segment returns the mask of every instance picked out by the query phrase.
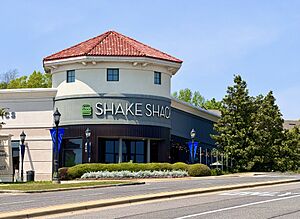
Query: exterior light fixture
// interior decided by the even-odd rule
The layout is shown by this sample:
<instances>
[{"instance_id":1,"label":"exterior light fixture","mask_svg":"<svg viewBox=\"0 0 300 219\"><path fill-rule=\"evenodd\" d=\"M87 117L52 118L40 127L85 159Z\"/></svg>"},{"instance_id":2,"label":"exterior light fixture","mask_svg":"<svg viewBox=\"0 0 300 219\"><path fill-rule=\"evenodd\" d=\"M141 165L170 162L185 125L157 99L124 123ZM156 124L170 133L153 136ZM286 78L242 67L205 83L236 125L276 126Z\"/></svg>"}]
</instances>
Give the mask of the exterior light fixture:
<instances>
[{"instance_id":1,"label":"exterior light fixture","mask_svg":"<svg viewBox=\"0 0 300 219\"><path fill-rule=\"evenodd\" d=\"M52 179L54 183L60 183L58 175L58 127L60 120L61 115L59 111L58 112L58 108L56 108L56 110L53 115L54 121L56 128L56 137L55 146L54 163L54 170L53 177Z\"/></svg>"},{"instance_id":2,"label":"exterior light fixture","mask_svg":"<svg viewBox=\"0 0 300 219\"><path fill-rule=\"evenodd\" d=\"M21 159L21 179L22 183L24 179L23 180L24 175L23 177L24 173L23 175L24 170L23 165L24 161L25 149L25 143L24 145L25 141L26 135L23 130L22 133L20 135L21 145L20 143Z\"/></svg>"},{"instance_id":3,"label":"exterior light fixture","mask_svg":"<svg viewBox=\"0 0 300 219\"><path fill-rule=\"evenodd\" d=\"M91 160L91 147L90 140L91 132L90 128L87 128L85 132L86 138L86 144L88 159L89 164Z\"/></svg>"},{"instance_id":4,"label":"exterior light fixture","mask_svg":"<svg viewBox=\"0 0 300 219\"><path fill-rule=\"evenodd\" d=\"M194 141L196 134L195 130L193 129L195 128L193 128L190 133L191 138L192 142L192 150L191 159L191 163L194 163Z\"/></svg>"}]
</instances>

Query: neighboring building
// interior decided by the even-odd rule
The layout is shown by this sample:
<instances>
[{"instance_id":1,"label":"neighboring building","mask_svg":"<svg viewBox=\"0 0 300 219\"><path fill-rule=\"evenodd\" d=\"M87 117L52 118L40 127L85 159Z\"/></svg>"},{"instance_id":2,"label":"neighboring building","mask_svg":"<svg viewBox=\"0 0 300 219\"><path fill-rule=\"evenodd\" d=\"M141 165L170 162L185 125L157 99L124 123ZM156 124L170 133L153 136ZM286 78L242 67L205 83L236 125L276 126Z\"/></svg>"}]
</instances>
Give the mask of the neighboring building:
<instances>
[{"instance_id":1,"label":"neighboring building","mask_svg":"<svg viewBox=\"0 0 300 219\"><path fill-rule=\"evenodd\" d=\"M19 163L20 159L19 144L21 132L24 130L26 134L26 150L24 158L24 174L28 170L34 170L37 180L50 180L52 172L52 141L49 133L49 129L52 128L53 120L53 103L57 90L50 88L40 88L36 89L0 89L0 106L8 108L7 113L3 118L4 124L0 130L0 134L11 134L12 136L11 142L14 174L20 171Z\"/></svg>"},{"instance_id":2,"label":"neighboring building","mask_svg":"<svg viewBox=\"0 0 300 219\"><path fill-rule=\"evenodd\" d=\"M284 129L290 130L291 129L295 127L296 126L300 127L300 120L285 120L283 125Z\"/></svg>"},{"instance_id":3,"label":"neighboring building","mask_svg":"<svg viewBox=\"0 0 300 219\"><path fill-rule=\"evenodd\" d=\"M170 97L171 78L180 69L182 61L165 53L159 51L130 38L113 31L109 31L101 35L49 56L43 60L45 70L52 75L53 89L33 89L1 90L0 106L10 108L9 112L14 113L15 119L5 119L6 124L2 129L5 134L13 134L13 141L17 141L22 130L26 131L28 148L26 169L35 169L37 179L51 179L51 162L52 158L51 141L49 130L53 124L53 109L58 108L61 114L60 126L65 129L62 146L60 152L60 166L70 166L80 163L87 162L87 154L85 148L85 132L86 128L91 128L91 162L113 163L118 162L175 162L180 161L189 162L189 153L186 145L190 138L190 131L193 127L197 133L196 138L203 150L211 150L214 146L214 142L209 135L214 133L213 124L219 118L218 114L199 108ZM211 159L202 159L203 163L210 163ZM199 159L199 149L196 155Z\"/></svg>"}]
</instances>

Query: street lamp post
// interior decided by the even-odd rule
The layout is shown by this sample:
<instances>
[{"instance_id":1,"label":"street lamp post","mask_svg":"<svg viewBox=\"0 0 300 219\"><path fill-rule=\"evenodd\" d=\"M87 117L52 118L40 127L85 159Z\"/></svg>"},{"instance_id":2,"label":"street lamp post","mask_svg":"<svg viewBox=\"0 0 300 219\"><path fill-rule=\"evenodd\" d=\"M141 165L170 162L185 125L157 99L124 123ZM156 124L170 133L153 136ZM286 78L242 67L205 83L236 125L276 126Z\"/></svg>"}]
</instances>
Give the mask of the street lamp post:
<instances>
[{"instance_id":1,"label":"street lamp post","mask_svg":"<svg viewBox=\"0 0 300 219\"><path fill-rule=\"evenodd\" d=\"M88 127L85 132L86 138L86 142L87 146L86 144L87 149L88 161L90 164L91 158L91 148L90 141L91 131Z\"/></svg>"},{"instance_id":2,"label":"street lamp post","mask_svg":"<svg viewBox=\"0 0 300 219\"><path fill-rule=\"evenodd\" d=\"M190 133L191 138L192 142L192 150L191 163L194 163L194 140L196 133L194 129L192 129Z\"/></svg>"},{"instance_id":3,"label":"street lamp post","mask_svg":"<svg viewBox=\"0 0 300 219\"><path fill-rule=\"evenodd\" d=\"M26 135L23 130L21 134L20 133L21 146L20 144L21 156L21 180L23 183L23 166L24 158L25 150L25 146L24 142L25 142Z\"/></svg>"},{"instance_id":4,"label":"street lamp post","mask_svg":"<svg viewBox=\"0 0 300 219\"><path fill-rule=\"evenodd\" d=\"M58 171L58 127L60 120L61 115L59 111L58 112L58 108L56 108L56 110L53 115L54 119L54 121L56 128L56 137L55 146L54 163L54 170L53 177L52 179L54 183L61 183L59 182Z\"/></svg>"}]
</instances>

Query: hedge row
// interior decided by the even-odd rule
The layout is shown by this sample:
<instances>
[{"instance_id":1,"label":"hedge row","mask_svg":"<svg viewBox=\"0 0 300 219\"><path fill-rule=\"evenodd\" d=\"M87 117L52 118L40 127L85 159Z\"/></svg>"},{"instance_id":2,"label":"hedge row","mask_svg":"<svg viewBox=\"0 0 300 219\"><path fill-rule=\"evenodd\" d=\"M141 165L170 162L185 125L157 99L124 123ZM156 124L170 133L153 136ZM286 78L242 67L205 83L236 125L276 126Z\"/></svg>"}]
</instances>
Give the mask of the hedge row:
<instances>
[{"instance_id":1,"label":"hedge row","mask_svg":"<svg viewBox=\"0 0 300 219\"><path fill-rule=\"evenodd\" d=\"M66 168L59 168L59 175L61 179L74 179L79 178L85 173L103 171L110 171L108 172L117 171L129 171L133 172L144 171L154 171L179 170L183 170L188 172L189 176L204 176L211 175L210 169L206 165L200 164L194 164L190 165L180 162L172 164L168 163L129 163L107 164L96 163L86 164L80 164L72 167Z\"/></svg>"}]
</instances>

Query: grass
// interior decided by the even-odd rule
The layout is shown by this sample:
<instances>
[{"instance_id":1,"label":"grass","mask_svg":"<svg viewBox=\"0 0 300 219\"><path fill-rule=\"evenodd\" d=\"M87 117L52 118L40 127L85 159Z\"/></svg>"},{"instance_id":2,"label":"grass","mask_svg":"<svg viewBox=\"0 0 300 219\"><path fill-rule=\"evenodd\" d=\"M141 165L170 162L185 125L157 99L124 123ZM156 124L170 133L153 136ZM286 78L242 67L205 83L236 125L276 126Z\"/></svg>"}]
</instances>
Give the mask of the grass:
<instances>
[{"instance_id":1,"label":"grass","mask_svg":"<svg viewBox=\"0 0 300 219\"><path fill-rule=\"evenodd\" d=\"M101 185L105 186L110 185L114 185L127 183L129 182L123 181L104 181L84 182L76 183L58 184L54 184L50 181L41 181L39 182L18 183L0 183L0 190L10 190L29 191L50 190L54 189L67 188L87 187L88 186L101 186Z\"/></svg>"}]
</instances>

